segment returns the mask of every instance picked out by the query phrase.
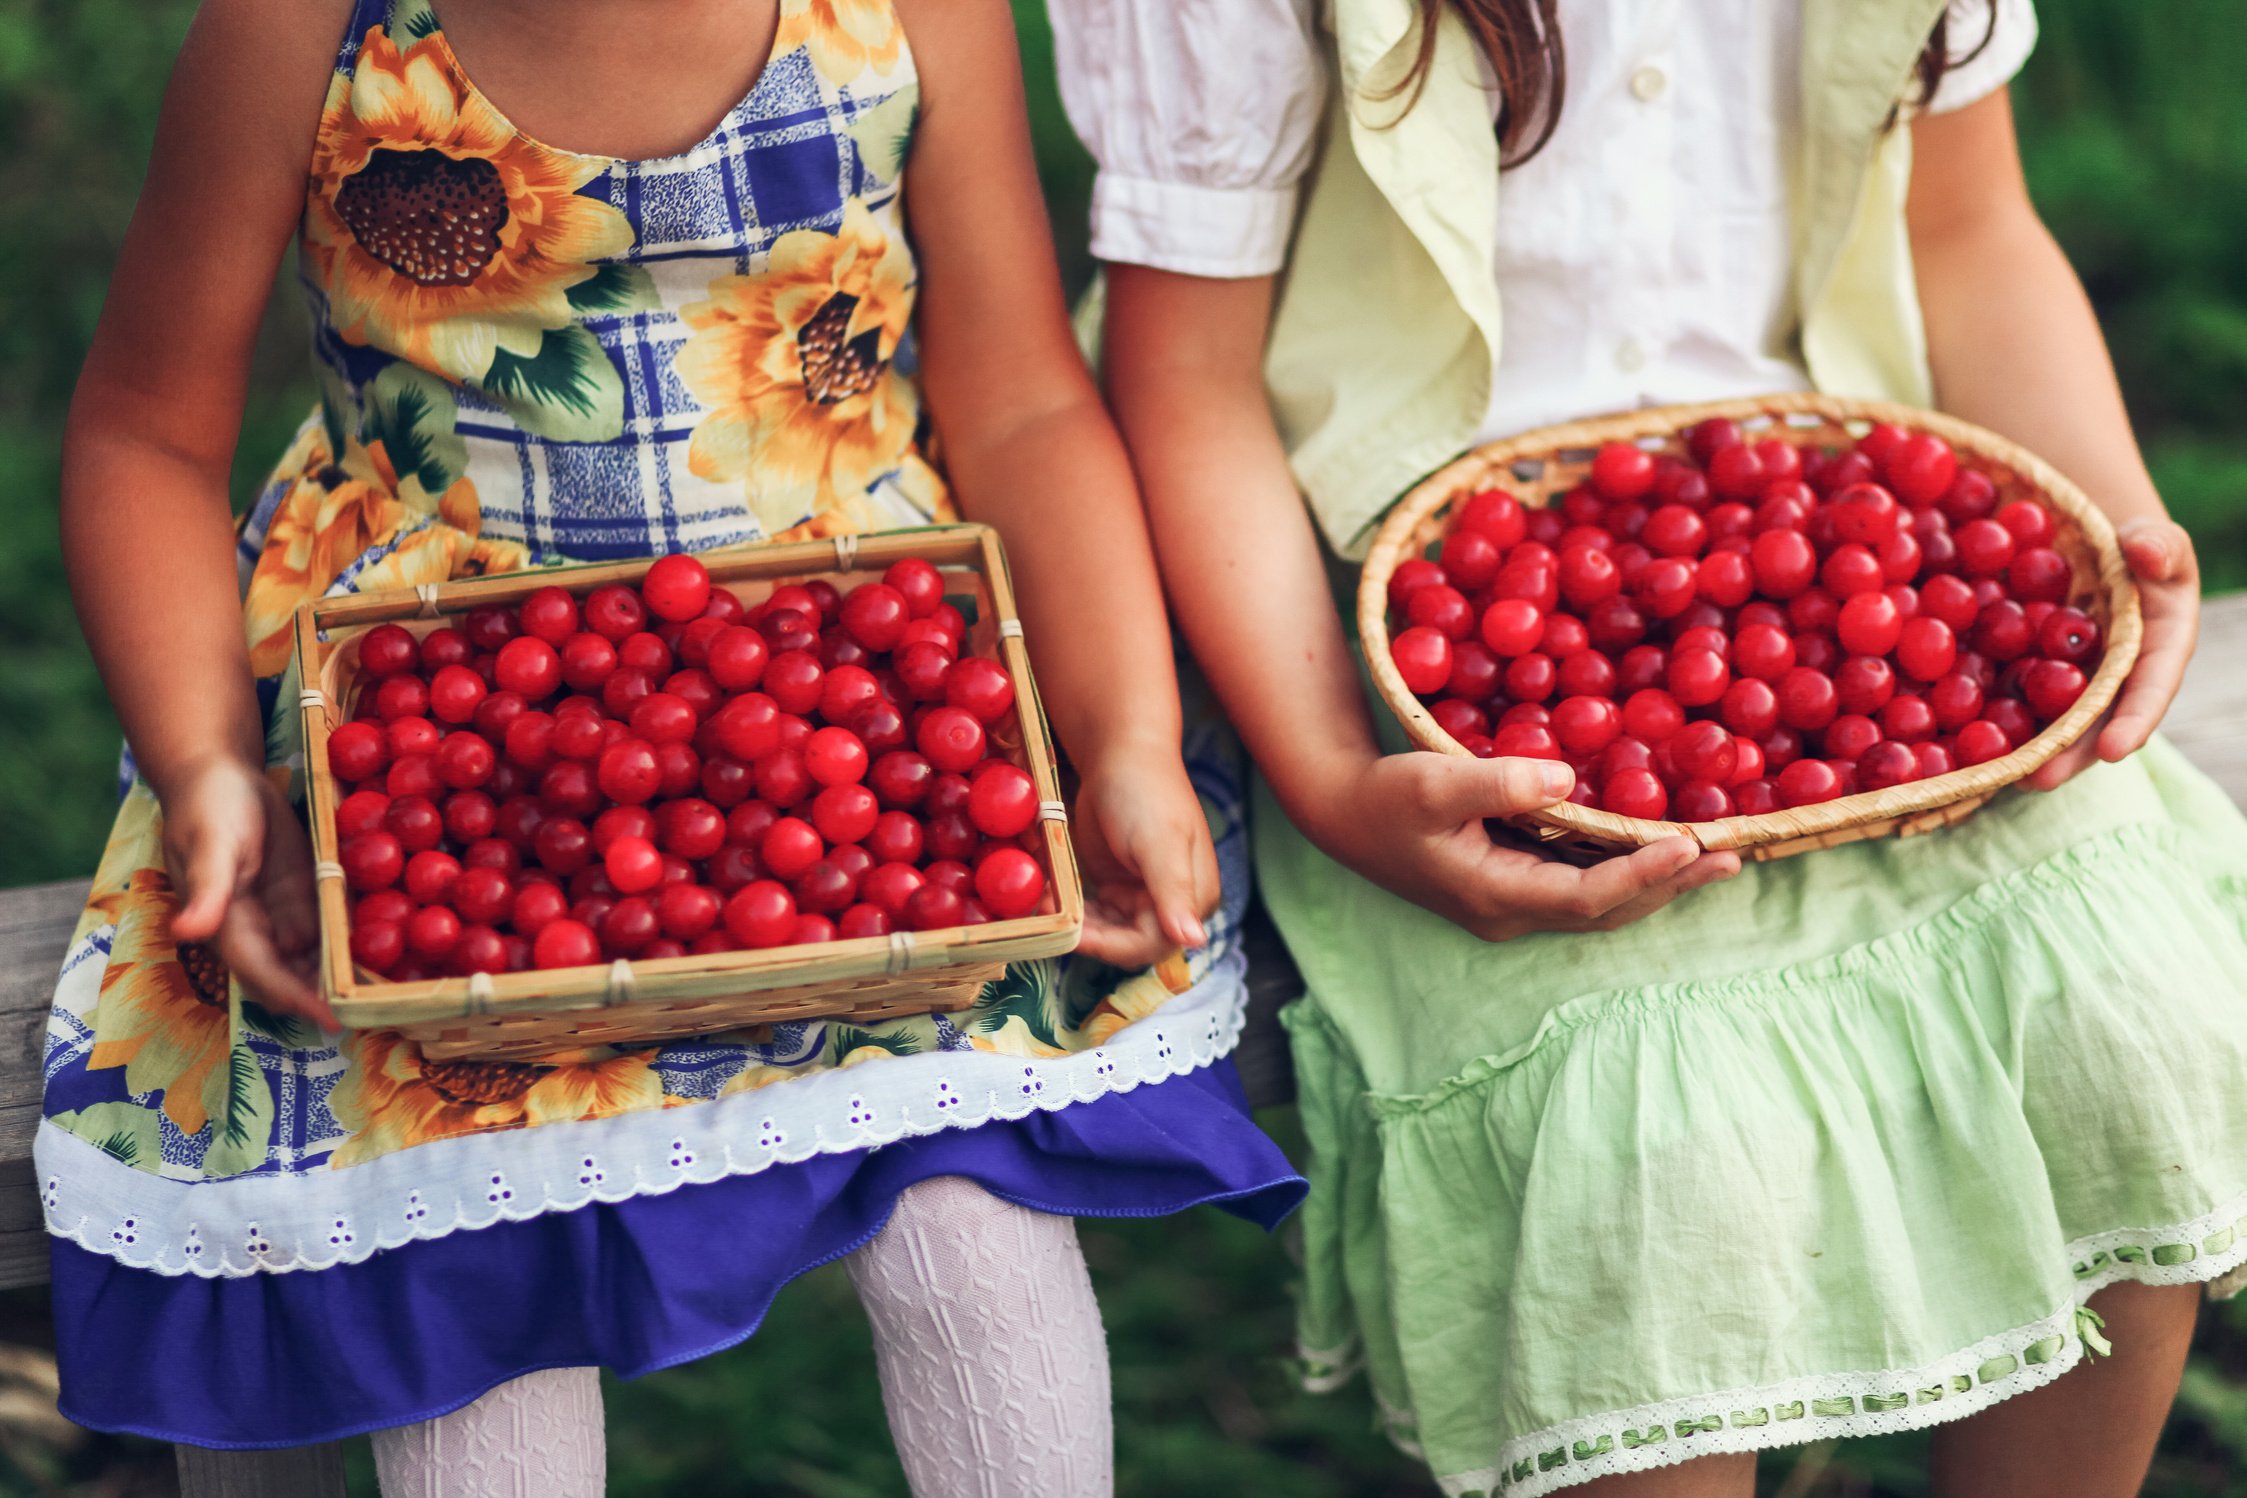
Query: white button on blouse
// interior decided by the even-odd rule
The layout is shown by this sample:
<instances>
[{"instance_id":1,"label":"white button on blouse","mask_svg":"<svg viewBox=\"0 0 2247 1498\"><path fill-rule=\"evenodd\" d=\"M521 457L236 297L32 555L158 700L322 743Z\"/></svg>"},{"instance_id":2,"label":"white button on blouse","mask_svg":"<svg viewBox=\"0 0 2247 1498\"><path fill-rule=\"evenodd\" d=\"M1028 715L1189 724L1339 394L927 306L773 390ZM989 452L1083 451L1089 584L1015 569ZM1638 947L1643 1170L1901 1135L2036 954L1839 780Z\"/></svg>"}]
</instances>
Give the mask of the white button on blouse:
<instances>
[{"instance_id":1,"label":"white button on blouse","mask_svg":"<svg viewBox=\"0 0 2247 1498\"><path fill-rule=\"evenodd\" d=\"M1568 66L1565 104L1555 134L1535 158L1504 173L1495 266L1504 326L1500 366L1482 437L1642 404L1726 398L1804 386L1806 378L1794 354L1786 175L1788 143L1799 117L1800 0L1561 0ZM1093 197L1093 252L1099 258L1212 277L1263 275L1280 269L1328 87L1315 0L1050 0L1064 103L1099 166ZM1952 0L1949 39L1955 57L1982 39L1994 4L1997 24L1989 46L1949 71L1930 107L1937 112L1963 107L2004 86L2024 63L2037 35L2032 0Z\"/></svg>"}]
</instances>

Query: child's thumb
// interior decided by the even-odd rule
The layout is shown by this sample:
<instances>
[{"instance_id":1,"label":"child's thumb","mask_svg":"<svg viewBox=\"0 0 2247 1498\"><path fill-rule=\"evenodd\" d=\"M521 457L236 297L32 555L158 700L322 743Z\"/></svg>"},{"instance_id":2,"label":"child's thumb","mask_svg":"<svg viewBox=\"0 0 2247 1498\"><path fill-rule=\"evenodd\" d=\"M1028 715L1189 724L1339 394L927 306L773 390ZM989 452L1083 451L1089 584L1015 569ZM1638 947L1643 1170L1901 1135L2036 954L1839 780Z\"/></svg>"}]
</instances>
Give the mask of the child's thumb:
<instances>
[{"instance_id":1,"label":"child's thumb","mask_svg":"<svg viewBox=\"0 0 2247 1498\"><path fill-rule=\"evenodd\" d=\"M1442 822L1451 823L1510 816L1547 807L1565 798L1574 786L1574 777L1567 764L1519 756L1482 759L1442 757L1427 768L1438 778L1426 802Z\"/></svg>"},{"instance_id":2,"label":"child's thumb","mask_svg":"<svg viewBox=\"0 0 2247 1498\"><path fill-rule=\"evenodd\" d=\"M183 858L182 906L171 922L174 940L205 941L214 937L223 921L236 890L238 863L231 841L205 833L194 841Z\"/></svg>"},{"instance_id":3,"label":"child's thumb","mask_svg":"<svg viewBox=\"0 0 2247 1498\"><path fill-rule=\"evenodd\" d=\"M1162 837L1135 849L1141 878L1156 911L1158 923L1167 938L1189 949L1207 945L1208 937L1199 913L1205 904L1197 881L1197 846L1191 837Z\"/></svg>"}]
</instances>

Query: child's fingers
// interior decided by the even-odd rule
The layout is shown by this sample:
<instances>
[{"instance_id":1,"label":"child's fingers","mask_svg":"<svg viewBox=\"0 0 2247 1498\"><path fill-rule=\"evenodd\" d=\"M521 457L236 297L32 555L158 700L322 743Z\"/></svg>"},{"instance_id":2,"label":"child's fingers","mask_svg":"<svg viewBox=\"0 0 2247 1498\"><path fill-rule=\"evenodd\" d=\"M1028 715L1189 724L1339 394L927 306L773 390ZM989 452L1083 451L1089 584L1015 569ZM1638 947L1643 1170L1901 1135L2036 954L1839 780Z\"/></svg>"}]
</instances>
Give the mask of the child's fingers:
<instances>
[{"instance_id":1,"label":"child's fingers","mask_svg":"<svg viewBox=\"0 0 2247 1498\"><path fill-rule=\"evenodd\" d=\"M271 1009L312 1019L330 1031L339 1028L331 1008L311 982L308 975L284 955L276 943L265 911L255 900L234 901L219 932L219 953L247 993Z\"/></svg>"},{"instance_id":2,"label":"child's fingers","mask_svg":"<svg viewBox=\"0 0 2247 1498\"><path fill-rule=\"evenodd\" d=\"M218 933L242 881L242 859L234 840L205 831L195 835L180 859L183 902L171 925L175 940L208 941Z\"/></svg>"},{"instance_id":3,"label":"child's fingers","mask_svg":"<svg viewBox=\"0 0 2247 1498\"><path fill-rule=\"evenodd\" d=\"M1574 786L1574 775L1567 765L1551 761L1523 758L1470 759L1428 754L1417 756L1422 776L1420 808L1439 826L1515 815L1549 806L1565 798Z\"/></svg>"},{"instance_id":4,"label":"child's fingers","mask_svg":"<svg viewBox=\"0 0 2247 1498\"><path fill-rule=\"evenodd\" d=\"M1201 919L1201 874L1197 866L1197 844L1207 842L1190 834L1164 836L1159 833L1135 835L1130 851L1161 932L1180 945L1199 946L1206 944L1207 938Z\"/></svg>"},{"instance_id":5,"label":"child's fingers","mask_svg":"<svg viewBox=\"0 0 2247 1498\"><path fill-rule=\"evenodd\" d=\"M2195 557L2189 534L2173 521L2158 517L2141 517L2127 522L2117 528L2117 535L2125 556L2137 577L2146 582L2158 584L2185 581L2195 572Z\"/></svg>"},{"instance_id":6,"label":"child's fingers","mask_svg":"<svg viewBox=\"0 0 2247 1498\"><path fill-rule=\"evenodd\" d=\"M1115 967L1130 968L1145 967L1161 959L1175 942L1160 930L1150 907L1126 915L1098 901L1089 905L1077 950L1082 954Z\"/></svg>"}]
</instances>

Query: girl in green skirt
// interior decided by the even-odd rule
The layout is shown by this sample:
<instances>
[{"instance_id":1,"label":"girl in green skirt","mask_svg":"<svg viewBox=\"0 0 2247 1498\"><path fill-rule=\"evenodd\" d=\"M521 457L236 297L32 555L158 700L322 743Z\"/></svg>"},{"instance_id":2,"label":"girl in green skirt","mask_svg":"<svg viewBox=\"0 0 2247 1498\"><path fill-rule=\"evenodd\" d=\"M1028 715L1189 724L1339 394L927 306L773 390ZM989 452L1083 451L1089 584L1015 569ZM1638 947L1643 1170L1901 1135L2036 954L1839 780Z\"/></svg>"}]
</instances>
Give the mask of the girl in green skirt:
<instances>
[{"instance_id":1,"label":"girl in green skirt","mask_svg":"<svg viewBox=\"0 0 2247 1498\"><path fill-rule=\"evenodd\" d=\"M1056 0L1065 97L1097 159L1093 247L1109 264L1104 347L1110 393L1139 464L1176 613L1265 776L1255 833L1263 890L1309 988L1289 1016L1312 1159L1301 1351L1316 1385L1365 1369L1387 1425L1451 1493L1749 1494L1757 1449L1932 1425L1939 1494L2122 1496L2140 1483L2179 1377L2198 1299L2247 1260L2247 825L2154 731L2195 641L2198 575L2140 460L2090 307L2025 192L2004 86L2035 41L2031 0L1418 0L1238 0L1224 7ZM2071 474L2114 518L2143 593L2147 645L2109 717L2076 747L1958 828L1750 866L1676 838L1584 871L1493 845L1482 823L1565 795L1565 766L1408 753L1365 693L1329 585L1401 490L1475 441L1608 409L1804 388L1939 407L2013 437Z\"/></svg>"}]
</instances>

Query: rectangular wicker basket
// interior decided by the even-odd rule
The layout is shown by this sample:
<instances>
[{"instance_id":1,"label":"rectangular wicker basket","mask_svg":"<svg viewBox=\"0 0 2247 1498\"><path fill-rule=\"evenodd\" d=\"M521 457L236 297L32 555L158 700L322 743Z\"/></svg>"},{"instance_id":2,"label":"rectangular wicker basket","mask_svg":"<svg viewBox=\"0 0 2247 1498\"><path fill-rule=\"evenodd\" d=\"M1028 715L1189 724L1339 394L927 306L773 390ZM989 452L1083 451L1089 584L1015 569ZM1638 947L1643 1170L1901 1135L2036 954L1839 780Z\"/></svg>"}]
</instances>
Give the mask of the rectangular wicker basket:
<instances>
[{"instance_id":1,"label":"rectangular wicker basket","mask_svg":"<svg viewBox=\"0 0 2247 1498\"><path fill-rule=\"evenodd\" d=\"M321 990L347 1028L395 1028L436 1058L518 1059L575 1047L648 1041L812 1018L877 1019L967 1007L1008 962L1060 955L1075 947L1083 918L1082 889L1064 821L1057 762L1036 692L999 540L989 527L969 524L751 547L702 555L714 583L753 604L782 584L822 578L846 590L907 557L923 557L944 572L948 595L971 616L968 651L999 660L1016 686L1014 723L994 726L992 745L1031 773L1043 806L1041 824L1050 891L1046 913L967 926L818 944L557 970L391 983L355 966L349 954L348 895L337 860L337 785L326 764L330 727L350 718L358 687L356 640L374 625L393 622L421 635L478 605L516 602L542 587L561 586L580 596L609 583L636 583L653 560L547 569L309 602L298 609L296 636L312 840L318 870Z\"/></svg>"}]
</instances>

